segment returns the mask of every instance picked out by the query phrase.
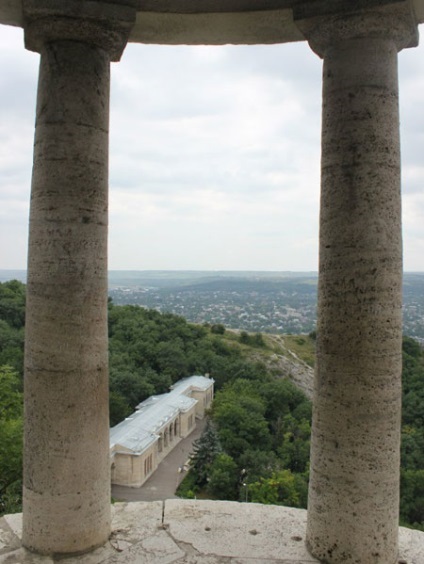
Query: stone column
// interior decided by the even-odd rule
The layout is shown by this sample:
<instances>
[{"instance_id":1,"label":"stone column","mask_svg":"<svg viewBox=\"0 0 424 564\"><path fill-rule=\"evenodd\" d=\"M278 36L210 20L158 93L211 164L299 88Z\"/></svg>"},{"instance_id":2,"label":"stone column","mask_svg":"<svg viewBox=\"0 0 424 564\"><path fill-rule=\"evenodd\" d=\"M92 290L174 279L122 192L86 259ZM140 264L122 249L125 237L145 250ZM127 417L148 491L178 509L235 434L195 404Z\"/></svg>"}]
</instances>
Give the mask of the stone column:
<instances>
[{"instance_id":1,"label":"stone column","mask_svg":"<svg viewBox=\"0 0 424 564\"><path fill-rule=\"evenodd\" d=\"M26 47L41 53L37 104L29 240L25 363L25 404L23 542L28 549L44 554L64 554L85 552L105 542L110 534L110 482L108 392L107 279L108 173L108 138L110 61L118 59L125 45L134 12L127 7L107 4L106 17L100 22L91 13L84 15L84 2L63 1L51 2L26 2ZM98 13L103 7L97 2L90 2L90 9Z\"/></svg>"},{"instance_id":2,"label":"stone column","mask_svg":"<svg viewBox=\"0 0 424 564\"><path fill-rule=\"evenodd\" d=\"M400 456L402 301L402 258L397 53L416 39L416 27L406 2L355 13L320 16L298 22L312 48L324 59L323 82L322 149L317 364L315 379L311 468L308 507L307 543L311 553L323 562L374 564L395 564L398 552L399 473Z\"/></svg>"}]
</instances>

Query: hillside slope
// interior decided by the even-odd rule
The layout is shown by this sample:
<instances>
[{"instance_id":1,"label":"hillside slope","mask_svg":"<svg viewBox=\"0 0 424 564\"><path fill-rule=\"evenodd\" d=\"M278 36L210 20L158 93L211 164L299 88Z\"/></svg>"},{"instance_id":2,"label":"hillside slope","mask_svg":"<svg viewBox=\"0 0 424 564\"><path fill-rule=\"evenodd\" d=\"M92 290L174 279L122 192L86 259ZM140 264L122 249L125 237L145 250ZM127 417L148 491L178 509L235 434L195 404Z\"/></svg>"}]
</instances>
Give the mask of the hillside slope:
<instances>
[{"instance_id":1,"label":"hillside slope","mask_svg":"<svg viewBox=\"0 0 424 564\"><path fill-rule=\"evenodd\" d=\"M246 344L240 344L240 336L246 332L227 329L225 334L220 337L229 344L236 342L241 349L244 356L250 361L263 363L274 376L289 379L311 400L313 392L314 364L314 354L315 344L312 338L306 335L248 334L250 338ZM255 346L255 339L256 335L261 335L263 346Z\"/></svg>"}]
</instances>

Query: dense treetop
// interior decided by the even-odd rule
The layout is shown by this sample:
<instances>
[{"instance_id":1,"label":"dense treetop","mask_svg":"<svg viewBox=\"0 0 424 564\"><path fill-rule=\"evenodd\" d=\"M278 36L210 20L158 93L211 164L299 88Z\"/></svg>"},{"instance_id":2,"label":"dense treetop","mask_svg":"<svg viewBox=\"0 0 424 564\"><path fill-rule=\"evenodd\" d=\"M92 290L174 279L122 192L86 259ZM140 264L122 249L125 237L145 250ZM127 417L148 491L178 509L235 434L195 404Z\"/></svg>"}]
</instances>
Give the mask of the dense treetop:
<instances>
[{"instance_id":1,"label":"dense treetop","mask_svg":"<svg viewBox=\"0 0 424 564\"><path fill-rule=\"evenodd\" d=\"M109 302L110 400L111 425L116 424L150 394L166 392L171 384L184 377L194 374L208 374L215 379L217 393L210 414L211 423L206 436L196 445L197 465L183 484L181 495L202 495L220 499L234 499L305 507L309 467L309 448L311 417L311 403L279 372L271 369L267 360L273 353L268 344L269 337L258 334L228 332L222 324L203 326L188 324L184 318L134 306L116 306ZM22 466L22 387L25 308L25 285L16 281L0 283L0 513L20 510ZM403 344L403 396L401 502L400 513L402 522L423 529L424 519L424 352L415 340L405 337ZM306 351L310 360L315 340L306 336L292 338L293 344Z\"/></svg>"},{"instance_id":2,"label":"dense treetop","mask_svg":"<svg viewBox=\"0 0 424 564\"><path fill-rule=\"evenodd\" d=\"M243 353L243 348L236 342L223 339L221 329L200 326L187 323L184 318L171 314L164 314L135 306L115 306L110 302L109 310L110 389L111 393L111 425L115 424L121 420L142 401L151 395L166 392L173 383L187 376L197 374L209 374L215 381L216 388L220 388L224 383L242 375L252 379L266 370L262 364L249 360Z\"/></svg>"}]
</instances>

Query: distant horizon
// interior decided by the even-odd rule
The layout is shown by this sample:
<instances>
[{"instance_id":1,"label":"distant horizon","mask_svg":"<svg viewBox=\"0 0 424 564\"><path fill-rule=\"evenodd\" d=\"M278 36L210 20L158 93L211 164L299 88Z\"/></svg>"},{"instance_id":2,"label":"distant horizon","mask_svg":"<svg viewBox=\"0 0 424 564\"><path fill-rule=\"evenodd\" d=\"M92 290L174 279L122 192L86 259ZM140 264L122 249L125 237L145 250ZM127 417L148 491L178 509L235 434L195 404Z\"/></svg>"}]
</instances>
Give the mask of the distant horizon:
<instances>
[{"instance_id":1,"label":"distant horizon","mask_svg":"<svg viewBox=\"0 0 424 564\"><path fill-rule=\"evenodd\" d=\"M152 273L159 272L163 273L164 272L199 273L205 272L210 273L285 273L319 274L319 270L295 270L291 269L281 270L255 269L197 269L193 268L189 269L141 269L129 268L127 269L108 269L108 273L119 272L128 272L133 273L144 272ZM17 272L23 273L28 271L24 268L0 268L0 273ZM424 270L403 270L403 273L412 274L424 274Z\"/></svg>"}]
</instances>

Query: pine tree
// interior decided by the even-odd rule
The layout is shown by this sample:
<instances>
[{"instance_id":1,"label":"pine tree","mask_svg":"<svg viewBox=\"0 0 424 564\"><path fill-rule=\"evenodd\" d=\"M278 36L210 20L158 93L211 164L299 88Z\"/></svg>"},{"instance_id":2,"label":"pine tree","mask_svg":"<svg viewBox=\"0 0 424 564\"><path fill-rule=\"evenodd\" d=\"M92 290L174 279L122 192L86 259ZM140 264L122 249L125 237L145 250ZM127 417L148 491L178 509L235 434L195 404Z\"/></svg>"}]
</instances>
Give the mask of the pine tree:
<instances>
[{"instance_id":1,"label":"pine tree","mask_svg":"<svg viewBox=\"0 0 424 564\"><path fill-rule=\"evenodd\" d=\"M214 461L219 454L223 452L217 432L212 422L208 419L205 429L200 438L193 442L193 453L191 454L190 471L194 474L196 482L200 487L207 483L209 470Z\"/></svg>"}]
</instances>

